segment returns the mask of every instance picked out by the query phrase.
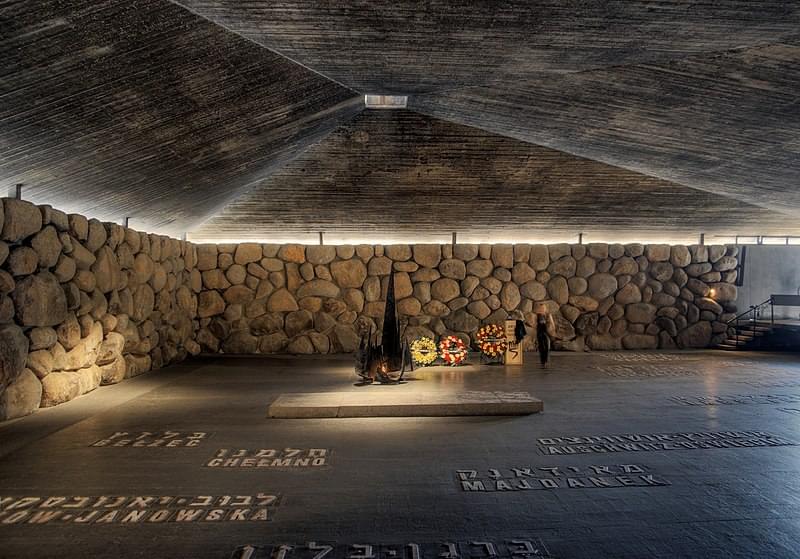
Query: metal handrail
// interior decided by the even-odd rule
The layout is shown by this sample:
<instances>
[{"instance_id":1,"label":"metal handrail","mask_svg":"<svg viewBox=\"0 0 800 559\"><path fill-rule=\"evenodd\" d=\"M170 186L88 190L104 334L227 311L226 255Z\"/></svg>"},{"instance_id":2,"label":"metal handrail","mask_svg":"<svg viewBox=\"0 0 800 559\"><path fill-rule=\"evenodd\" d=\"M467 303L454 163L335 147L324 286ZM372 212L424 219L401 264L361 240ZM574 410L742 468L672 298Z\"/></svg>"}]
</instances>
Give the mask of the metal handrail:
<instances>
[{"instance_id":1,"label":"metal handrail","mask_svg":"<svg viewBox=\"0 0 800 559\"><path fill-rule=\"evenodd\" d=\"M733 318L727 321L727 324L730 324L738 320L742 317L753 312L755 309L759 309L762 307L772 303L772 297L769 298L760 304L750 306L748 310L744 311Z\"/></svg>"},{"instance_id":2,"label":"metal handrail","mask_svg":"<svg viewBox=\"0 0 800 559\"><path fill-rule=\"evenodd\" d=\"M773 327L774 325L774 310L773 299L772 296L760 304L750 306L748 310L741 313L728 321L727 322L728 325L735 322L735 341L737 348L739 344L739 323L742 318L748 315L752 314L753 318L750 320L757 321L760 315L762 308L767 305L770 305L770 322Z\"/></svg>"}]
</instances>

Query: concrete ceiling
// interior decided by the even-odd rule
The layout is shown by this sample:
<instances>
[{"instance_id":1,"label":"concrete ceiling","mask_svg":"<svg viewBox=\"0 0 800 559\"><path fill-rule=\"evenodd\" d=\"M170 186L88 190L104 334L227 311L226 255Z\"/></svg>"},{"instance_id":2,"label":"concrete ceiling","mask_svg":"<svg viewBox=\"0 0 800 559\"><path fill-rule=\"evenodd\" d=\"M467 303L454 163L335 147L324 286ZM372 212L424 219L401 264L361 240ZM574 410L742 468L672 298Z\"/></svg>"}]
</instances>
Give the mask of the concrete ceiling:
<instances>
[{"instance_id":1,"label":"concrete ceiling","mask_svg":"<svg viewBox=\"0 0 800 559\"><path fill-rule=\"evenodd\" d=\"M559 151L412 112L400 110L367 110L244 194L194 232L190 238L211 241L238 239L296 239L316 243L321 230L330 242L384 242L412 238L433 242L448 242L455 231L462 241L481 242L519 240L575 240L581 231L587 240L684 240L695 243L701 230L710 238L737 232L750 235L766 230L800 234L800 224L787 224L785 216L767 209Z\"/></svg>"},{"instance_id":2,"label":"concrete ceiling","mask_svg":"<svg viewBox=\"0 0 800 559\"><path fill-rule=\"evenodd\" d=\"M800 209L800 46L774 45L711 55L696 56L667 63L634 65L559 76L544 80L519 80L513 83L453 89L446 92L415 96L410 105L421 112L586 157L793 215Z\"/></svg>"},{"instance_id":3,"label":"concrete ceiling","mask_svg":"<svg viewBox=\"0 0 800 559\"><path fill-rule=\"evenodd\" d=\"M491 82L507 82L550 74L561 74L645 62L669 60L695 54L715 52L800 37L800 6L795 2L764 0L721 0L706 3L682 0L651 1L483 0L456 2L449 0L395 0L379 2L367 0L275 0L263 3L246 0L175 0L191 10L259 44L279 52L363 93L420 93Z\"/></svg>"},{"instance_id":4,"label":"concrete ceiling","mask_svg":"<svg viewBox=\"0 0 800 559\"><path fill-rule=\"evenodd\" d=\"M71 0L3 3L0 9L3 30L0 53L3 64L0 88L0 180L5 187L23 182L25 198L61 208L117 221L130 217L132 227L180 234L216 212L252 182L272 172L364 108L360 95L163 0Z\"/></svg>"},{"instance_id":5,"label":"concrete ceiling","mask_svg":"<svg viewBox=\"0 0 800 559\"><path fill-rule=\"evenodd\" d=\"M347 237L368 224L410 235L464 229L517 235L536 223L551 228L662 234L668 231L791 234L800 209L800 3L785 1L649 2L475 1L459 6L445 0L376 2L201 0L67 0L0 3L0 56L0 188L23 182L26 199L119 221L130 216L135 227L175 234L189 230L214 238L273 237L280 234L307 234L319 228ZM410 113L362 113L361 93L409 94ZM492 202L522 192L525 200L511 211ZM437 188L439 192L423 211L408 203Z\"/></svg>"}]
</instances>

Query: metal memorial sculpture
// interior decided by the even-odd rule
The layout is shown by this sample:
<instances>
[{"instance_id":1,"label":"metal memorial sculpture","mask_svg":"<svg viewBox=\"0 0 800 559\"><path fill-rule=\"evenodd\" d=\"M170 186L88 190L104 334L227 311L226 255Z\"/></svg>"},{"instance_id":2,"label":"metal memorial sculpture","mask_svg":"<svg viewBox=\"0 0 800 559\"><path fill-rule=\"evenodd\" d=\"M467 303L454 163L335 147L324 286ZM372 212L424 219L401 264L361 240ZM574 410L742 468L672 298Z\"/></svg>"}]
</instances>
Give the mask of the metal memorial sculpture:
<instances>
[{"instance_id":1,"label":"metal memorial sculpture","mask_svg":"<svg viewBox=\"0 0 800 559\"><path fill-rule=\"evenodd\" d=\"M375 346L372 342L372 327L371 325L362 327L361 334L360 344L355 353L355 372L365 381L373 382L375 376L375 370L377 367L377 360L373 357L376 353Z\"/></svg>"},{"instance_id":2,"label":"metal memorial sculpture","mask_svg":"<svg viewBox=\"0 0 800 559\"><path fill-rule=\"evenodd\" d=\"M362 332L362 337L355 356L356 362L356 372L362 379L366 383L378 382L383 383L397 383L402 379L406 366L413 367L409 347L401 340L400 325L396 310L394 279L393 274L389 276L382 332L379 344L373 341L371 325L366 332Z\"/></svg>"},{"instance_id":3,"label":"metal memorial sculpture","mask_svg":"<svg viewBox=\"0 0 800 559\"><path fill-rule=\"evenodd\" d=\"M394 274L390 273L388 280L387 294L384 312L383 326L381 340L381 346L385 363L385 372L392 372L401 370L403 365L403 349L400 334L400 325L396 310L395 289Z\"/></svg>"}]
</instances>

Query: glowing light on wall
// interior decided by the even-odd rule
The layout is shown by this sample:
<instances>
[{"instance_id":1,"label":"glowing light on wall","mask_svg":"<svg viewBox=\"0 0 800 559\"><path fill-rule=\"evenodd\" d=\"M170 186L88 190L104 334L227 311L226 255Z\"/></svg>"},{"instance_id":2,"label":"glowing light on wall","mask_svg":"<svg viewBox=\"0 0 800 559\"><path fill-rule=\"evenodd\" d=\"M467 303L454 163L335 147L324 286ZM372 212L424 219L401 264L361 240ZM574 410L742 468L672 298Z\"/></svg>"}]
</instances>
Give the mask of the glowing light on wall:
<instances>
[{"instance_id":1,"label":"glowing light on wall","mask_svg":"<svg viewBox=\"0 0 800 559\"><path fill-rule=\"evenodd\" d=\"M205 237L188 233L187 240L197 244L234 244L247 243L270 244L292 244L315 245L319 245L318 235L276 237L264 238L227 238Z\"/></svg>"},{"instance_id":2,"label":"glowing light on wall","mask_svg":"<svg viewBox=\"0 0 800 559\"><path fill-rule=\"evenodd\" d=\"M446 245L452 243L452 232L442 233L421 231L412 233L371 231L362 233L340 232L323 232L323 244L332 246L341 245L356 245L437 244ZM552 244L562 243L578 244L580 232L537 230L513 231L469 230L456 232L458 244ZM582 244L596 243L623 244L637 243L646 244L690 245L699 244L699 235L679 232L669 233L638 234L634 232L620 234L596 232L582 232L581 240ZM304 234L295 234L279 235L266 238L253 237L225 238L188 234L188 240L197 243L234 244L245 242L252 242L264 244L287 244L320 245L319 232ZM739 236L738 244L757 244L760 239L765 244L800 244L800 237L785 237L749 237ZM736 244L738 237L732 236L705 236L705 245Z\"/></svg>"}]
</instances>

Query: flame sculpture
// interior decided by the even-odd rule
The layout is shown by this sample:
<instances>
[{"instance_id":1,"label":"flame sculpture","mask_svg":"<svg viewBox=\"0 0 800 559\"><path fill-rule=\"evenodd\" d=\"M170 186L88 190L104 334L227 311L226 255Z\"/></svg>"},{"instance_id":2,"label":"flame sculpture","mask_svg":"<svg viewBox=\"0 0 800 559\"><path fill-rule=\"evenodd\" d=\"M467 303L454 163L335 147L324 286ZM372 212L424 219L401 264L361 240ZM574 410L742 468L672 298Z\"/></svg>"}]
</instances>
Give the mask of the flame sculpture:
<instances>
[{"instance_id":1,"label":"flame sculpture","mask_svg":"<svg viewBox=\"0 0 800 559\"><path fill-rule=\"evenodd\" d=\"M395 383L401 381L406 365L411 365L410 353L406 344L401 340L400 325L396 310L394 275L390 273L388 283L382 332L379 344L372 341L372 329L362 333L360 344L355 356L356 362L355 366L357 374L367 383L377 381L383 383Z\"/></svg>"}]
</instances>

